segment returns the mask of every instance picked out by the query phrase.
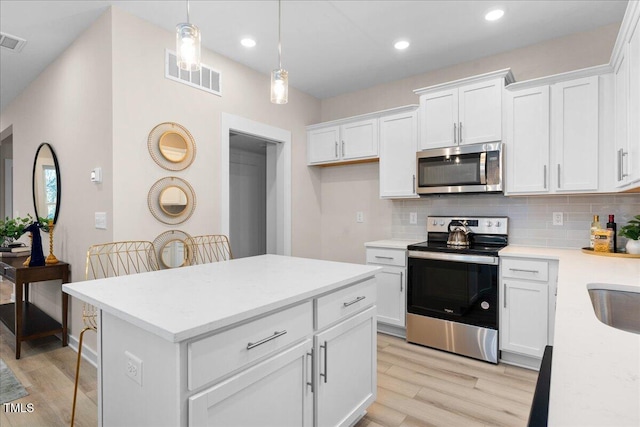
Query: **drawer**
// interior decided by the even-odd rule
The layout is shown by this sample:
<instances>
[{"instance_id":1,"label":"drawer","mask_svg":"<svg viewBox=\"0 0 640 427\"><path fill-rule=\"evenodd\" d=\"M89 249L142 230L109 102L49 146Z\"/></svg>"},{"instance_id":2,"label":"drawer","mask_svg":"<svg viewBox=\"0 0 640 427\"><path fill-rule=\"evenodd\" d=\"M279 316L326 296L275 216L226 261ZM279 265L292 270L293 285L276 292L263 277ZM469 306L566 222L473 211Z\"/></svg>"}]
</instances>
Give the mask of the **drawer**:
<instances>
[{"instance_id":1,"label":"drawer","mask_svg":"<svg viewBox=\"0 0 640 427\"><path fill-rule=\"evenodd\" d=\"M15 275L16 271L15 268L6 264L2 263L0 266L0 275L4 277L10 281L15 282Z\"/></svg>"},{"instance_id":2,"label":"drawer","mask_svg":"<svg viewBox=\"0 0 640 427\"><path fill-rule=\"evenodd\" d=\"M304 303L269 315L188 344L188 390L194 390L261 358L276 352L293 343L313 334L313 310L312 301Z\"/></svg>"},{"instance_id":3,"label":"drawer","mask_svg":"<svg viewBox=\"0 0 640 427\"><path fill-rule=\"evenodd\" d=\"M509 278L514 278L548 282L549 261L543 260L531 260L519 259L501 258L502 277Z\"/></svg>"},{"instance_id":4,"label":"drawer","mask_svg":"<svg viewBox=\"0 0 640 427\"><path fill-rule=\"evenodd\" d=\"M373 278L366 281L343 289L321 297L316 300L316 306L317 320L316 327L318 330L324 327L360 311L376 303L376 279Z\"/></svg>"},{"instance_id":5,"label":"drawer","mask_svg":"<svg viewBox=\"0 0 640 427\"><path fill-rule=\"evenodd\" d=\"M377 248L366 248L366 260L367 264L376 264L396 266L402 267L406 266L406 251L401 249Z\"/></svg>"}]
</instances>

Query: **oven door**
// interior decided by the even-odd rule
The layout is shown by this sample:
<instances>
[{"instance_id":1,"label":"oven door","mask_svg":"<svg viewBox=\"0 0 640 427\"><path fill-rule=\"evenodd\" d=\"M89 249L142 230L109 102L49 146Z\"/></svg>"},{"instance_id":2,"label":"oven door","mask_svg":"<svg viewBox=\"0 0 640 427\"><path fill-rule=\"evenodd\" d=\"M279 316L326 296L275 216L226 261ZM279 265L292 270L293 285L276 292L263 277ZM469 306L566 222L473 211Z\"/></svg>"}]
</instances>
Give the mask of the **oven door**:
<instances>
[{"instance_id":1,"label":"oven door","mask_svg":"<svg viewBox=\"0 0 640 427\"><path fill-rule=\"evenodd\" d=\"M498 258L490 256L463 255L433 252L410 251L408 261L408 280L407 313L437 318L489 328L497 329L498 273Z\"/></svg>"}]
</instances>

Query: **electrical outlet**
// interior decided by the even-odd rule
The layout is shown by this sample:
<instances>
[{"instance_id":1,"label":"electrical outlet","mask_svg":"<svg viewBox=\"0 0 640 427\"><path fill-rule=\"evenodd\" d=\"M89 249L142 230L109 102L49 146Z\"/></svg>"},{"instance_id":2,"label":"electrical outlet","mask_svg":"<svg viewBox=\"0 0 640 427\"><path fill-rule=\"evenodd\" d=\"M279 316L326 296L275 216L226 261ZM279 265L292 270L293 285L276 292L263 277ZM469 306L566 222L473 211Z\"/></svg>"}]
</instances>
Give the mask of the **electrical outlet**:
<instances>
[{"instance_id":1,"label":"electrical outlet","mask_svg":"<svg viewBox=\"0 0 640 427\"><path fill-rule=\"evenodd\" d=\"M356 214L356 222L359 223L363 223L364 221L364 215L362 211L358 211Z\"/></svg>"},{"instance_id":2,"label":"electrical outlet","mask_svg":"<svg viewBox=\"0 0 640 427\"><path fill-rule=\"evenodd\" d=\"M417 212L410 212L409 219L409 223L414 225L417 224Z\"/></svg>"},{"instance_id":3,"label":"electrical outlet","mask_svg":"<svg viewBox=\"0 0 640 427\"><path fill-rule=\"evenodd\" d=\"M555 226L562 226L563 224L563 213L561 212L554 212L552 218L554 227Z\"/></svg>"},{"instance_id":4,"label":"electrical outlet","mask_svg":"<svg viewBox=\"0 0 640 427\"><path fill-rule=\"evenodd\" d=\"M142 386L142 360L125 350L125 357L126 361L125 372L128 377L129 377L141 386Z\"/></svg>"}]
</instances>

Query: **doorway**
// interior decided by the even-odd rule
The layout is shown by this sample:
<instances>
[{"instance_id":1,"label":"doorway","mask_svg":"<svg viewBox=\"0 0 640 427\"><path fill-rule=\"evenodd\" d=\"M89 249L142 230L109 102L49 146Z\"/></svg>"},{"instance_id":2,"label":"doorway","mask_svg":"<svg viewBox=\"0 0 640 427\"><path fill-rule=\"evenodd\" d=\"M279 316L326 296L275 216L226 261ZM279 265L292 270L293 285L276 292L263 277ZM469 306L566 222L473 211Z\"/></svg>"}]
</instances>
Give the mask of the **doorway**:
<instances>
[{"instance_id":1,"label":"doorway","mask_svg":"<svg viewBox=\"0 0 640 427\"><path fill-rule=\"evenodd\" d=\"M3 219L7 217L13 218L13 149L12 151L13 143L12 126L11 126L0 133L0 218Z\"/></svg>"},{"instance_id":2,"label":"doorway","mask_svg":"<svg viewBox=\"0 0 640 427\"><path fill-rule=\"evenodd\" d=\"M276 221L276 168L276 143L253 136L230 132L229 163L229 189L230 217L229 239L233 249L234 257L239 258L266 254L271 253L276 253L276 243L274 232L277 228Z\"/></svg>"},{"instance_id":3,"label":"doorway","mask_svg":"<svg viewBox=\"0 0 640 427\"><path fill-rule=\"evenodd\" d=\"M229 236L232 249L235 257L249 256L262 253L286 255L291 255L291 135L289 131L222 112L221 123L221 157L220 161L221 217L220 232ZM252 231L243 230L242 218L253 220ZM261 205L259 215L252 212L254 206ZM258 159L264 156L263 166L257 166ZM258 189L265 194L258 195ZM260 198L259 202L251 200ZM233 239L239 239L236 244Z\"/></svg>"}]
</instances>

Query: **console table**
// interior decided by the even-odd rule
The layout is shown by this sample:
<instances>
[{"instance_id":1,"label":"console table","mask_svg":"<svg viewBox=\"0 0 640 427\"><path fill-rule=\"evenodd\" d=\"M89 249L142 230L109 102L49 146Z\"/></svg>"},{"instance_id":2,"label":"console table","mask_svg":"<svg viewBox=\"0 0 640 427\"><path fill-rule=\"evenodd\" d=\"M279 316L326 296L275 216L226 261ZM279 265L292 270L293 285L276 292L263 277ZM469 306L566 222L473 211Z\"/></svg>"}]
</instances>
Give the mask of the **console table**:
<instances>
[{"instance_id":1,"label":"console table","mask_svg":"<svg viewBox=\"0 0 640 427\"><path fill-rule=\"evenodd\" d=\"M40 267L26 267L22 265L26 257L0 258L0 275L4 278L15 283L15 303L0 304L0 319L11 331L15 336L16 359L20 359L21 343L25 341L61 333L62 337L62 346L67 346L68 342L67 332L68 294L62 291L62 325L29 301L29 288L32 283L54 280L61 280L61 285L69 282L69 264L64 262Z\"/></svg>"}]
</instances>

